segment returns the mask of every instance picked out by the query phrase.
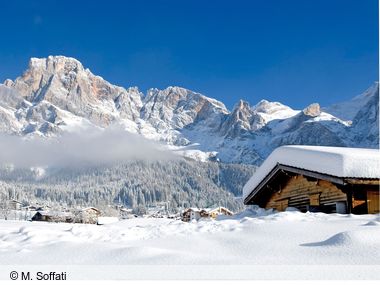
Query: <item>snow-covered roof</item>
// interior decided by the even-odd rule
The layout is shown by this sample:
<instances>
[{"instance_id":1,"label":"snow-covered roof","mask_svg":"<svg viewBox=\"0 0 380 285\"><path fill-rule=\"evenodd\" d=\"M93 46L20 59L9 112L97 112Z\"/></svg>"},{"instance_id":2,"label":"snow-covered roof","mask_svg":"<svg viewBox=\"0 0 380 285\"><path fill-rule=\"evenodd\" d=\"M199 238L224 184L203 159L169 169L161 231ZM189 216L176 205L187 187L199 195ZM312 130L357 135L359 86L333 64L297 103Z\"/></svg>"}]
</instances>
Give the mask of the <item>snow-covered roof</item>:
<instances>
[{"instance_id":1,"label":"snow-covered roof","mask_svg":"<svg viewBox=\"0 0 380 285\"><path fill-rule=\"evenodd\" d=\"M276 149L270 155L257 170L243 188L243 200L247 197L271 171L278 164L290 166L342 178L362 178L373 179L380 178L380 151L376 149L353 148L341 147L306 146L292 145L294 146L283 146Z\"/></svg>"},{"instance_id":2,"label":"snow-covered roof","mask_svg":"<svg viewBox=\"0 0 380 285\"><path fill-rule=\"evenodd\" d=\"M13 199L10 199L9 202L11 202L19 204L23 204L23 203Z\"/></svg>"},{"instance_id":3,"label":"snow-covered roof","mask_svg":"<svg viewBox=\"0 0 380 285\"><path fill-rule=\"evenodd\" d=\"M189 207L191 208L187 208L186 210L190 210L196 212L198 212L204 210L208 211L210 209L208 208L203 208Z\"/></svg>"},{"instance_id":4,"label":"snow-covered roof","mask_svg":"<svg viewBox=\"0 0 380 285\"><path fill-rule=\"evenodd\" d=\"M37 213L39 213L44 216L65 217L69 217L73 215L71 212L67 212L53 211L37 211Z\"/></svg>"},{"instance_id":5,"label":"snow-covered roof","mask_svg":"<svg viewBox=\"0 0 380 285\"><path fill-rule=\"evenodd\" d=\"M214 209L207 211L210 213L216 212L219 213L224 210L225 211L230 213L233 214L233 212L228 209L224 207L220 207L222 206L218 207Z\"/></svg>"},{"instance_id":6,"label":"snow-covered roof","mask_svg":"<svg viewBox=\"0 0 380 285\"><path fill-rule=\"evenodd\" d=\"M99 212L100 212L100 210L94 207L88 207L81 209L82 212L92 210Z\"/></svg>"}]
</instances>

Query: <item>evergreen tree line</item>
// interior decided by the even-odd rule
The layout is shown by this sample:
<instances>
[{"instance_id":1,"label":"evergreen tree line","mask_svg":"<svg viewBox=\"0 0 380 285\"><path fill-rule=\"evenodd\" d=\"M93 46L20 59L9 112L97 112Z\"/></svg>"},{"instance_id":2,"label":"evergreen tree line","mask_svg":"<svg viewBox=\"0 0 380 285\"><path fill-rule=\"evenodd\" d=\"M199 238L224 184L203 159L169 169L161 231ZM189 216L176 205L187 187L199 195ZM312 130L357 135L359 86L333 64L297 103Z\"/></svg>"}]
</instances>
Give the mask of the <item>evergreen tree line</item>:
<instances>
[{"instance_id":1,"label":"evergreen tree line","mask_svg":"<svg viewBox=\"0 0 380 285\"><path fill-rule=\"evenodd\" d=\"M119 165L91 167L83 169L77 168L62 168L46 169L43 176L36 175L35 169L24 169L2 168L0 172L0 197L17 200L26 205L38 203L58 207L75 208L93 206L103 209L116 204L131 208L138 213L143 213L147 208L162 204L172 213L178 212L181 208L192 207L206 208L211 207L224 206L234 211L242 210L243 206L241 200L237 197L241 196L243 187L255 170L253 166L232 164L226 164L214 162L202 162L182 159L171 161L129 161Z\"/></svg>"}]
</instances>

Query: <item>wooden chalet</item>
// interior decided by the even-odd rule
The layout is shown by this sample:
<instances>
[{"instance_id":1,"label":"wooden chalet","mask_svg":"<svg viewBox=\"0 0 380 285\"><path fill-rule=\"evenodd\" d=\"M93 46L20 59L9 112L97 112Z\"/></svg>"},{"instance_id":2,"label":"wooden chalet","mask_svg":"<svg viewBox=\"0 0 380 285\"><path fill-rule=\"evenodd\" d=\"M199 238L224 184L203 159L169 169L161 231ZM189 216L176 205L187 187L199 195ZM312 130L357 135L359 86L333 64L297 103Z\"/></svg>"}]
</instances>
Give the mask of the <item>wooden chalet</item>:
<instances>
[{"instance_id":1,"label":"wooden chalet","mask_svg":"<svg viewBox=\"0 0 380 285\"><path fill-rule=\"evenodd\" d=\"M23 205L22 202L20 202L16 200L13 199L8 201L9 209L14 210L21 210Z\"/></svg>"},{"instance_id":2,"label":"wooden chalet","mask_svg":"<svg viewBox=\"0 0 380 285\"><path fill-rule=\"evenodd\" d=\"M81 209L77 215L75 222L81 223L92 224L96 224L98 220L98 218L101 214L101 211L98 209L94 207L86 207L88 208Z\"/></svg>"},{"instance_id":3,"label":"wooden chalet","mask_svg":"<svg viewBox=\"0 0 380 285\"><path fill-rule=\"evenodd\" d=\"M202 218L211 218L215 219L216 218L220 215L229 215L227 216L233 215L233 212L228 209L224 207L217 207L219 208L211 209L207 209L189 208L182 212L181 216L181 220L187 222L191 221L192 220L199 220Z\"/></svg>"},{"instance_id":4,"label":"wooden chalet","mask_svg":"<svg viewBox=\"0 0 380 285\"><path fill-rule=\"evenodd\" d=\"M380 158L380 150L370 149L305 146L285 146L277 149L272 153L247 183L244 187L243 191L244 205L255 204L263 208L272 208L282 211L289 207L297 208L304 212L309 211L314 212L368 214L379 213Z\"/></svg>"},{"instance_id":5,"label":"wooden chalet","mask_svg":"<svg viewBox=\"0 0 380 285\"><path fill-rule=\"evenodd\" d=\"M185 222L188 222L192 220L198 220L202 218L209 218L210 216L207 210L203 209L193 208L189 208L182 212L181 216L181 220Z\"/></svg>"},{"instance_id":6,"label":"wooden chalet","mask_svg":"<svg viewBox=\"0 0 380 285\"><path fill-rule=\"evenodd\" d=\"M72 214L67 212L51 212L41 211L37 211L37 213L30 219L33 221L53 222L61 222L72 223L74 220L74 218Z\"/></svg>"},{"instance_id":7,"label":"wooden chalet","mask_svg":"<svg viewBox=\"0 0 380 285\"><path fill-rule=\"evenodd\" d=\"M233 215L233 212L228 209L224 207L218 207L209 211L208 212L208 213L210 217L215 219L216 218L220 215L224 215L229 216Z\"/></svg>"}]
</instances>

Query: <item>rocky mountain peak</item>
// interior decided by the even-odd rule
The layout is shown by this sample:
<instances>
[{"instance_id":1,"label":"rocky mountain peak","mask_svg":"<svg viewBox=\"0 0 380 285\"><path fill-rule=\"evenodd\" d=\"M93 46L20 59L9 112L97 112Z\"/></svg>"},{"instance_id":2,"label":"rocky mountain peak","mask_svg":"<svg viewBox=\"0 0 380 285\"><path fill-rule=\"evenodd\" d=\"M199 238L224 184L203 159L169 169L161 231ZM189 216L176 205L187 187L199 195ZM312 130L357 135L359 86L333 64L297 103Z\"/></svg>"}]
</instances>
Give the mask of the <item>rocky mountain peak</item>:
<instances>
[{"instance_id":1,"label":"rocky mountain peak","mask_svg":"<svg viewBox=\"0 0 380 285\"><path fill-rule=\"evenodd\" d=\"M250 107L249 103L241 99L234 105L233 110L235 110L250 109Z\"/></svg>"},{"instance_id":2,"label":"rocky mountain peak","mask_svg":"<svg viewBox=\"0 0 380 285\"><path fill-rule=\"evenodd\" d=\"M323 111L333 115L341 119L346 120L354 120L355 117L360 109L365 108L365 105L374 97L378 96L379 86L379 82L375 81L369 88L362 93L356 96L350 100L344 102L340 102L327 107L323 107Z\"/></svg>"},{"instance_id":3,"label":"rocky mountain peak","mask_svg":"<svg viewBox=\"0 0 380 285\"><path fill-rule=\"evenodd\" d=\"M261 100L252 108L255 112L259 113L272 114L279 111L286 110L290 110L292 109L278 102L270 102L266 100Z\"/></svg>"},{"instance_id":4,"label":"rocky mountain peak","mask_svg":"<svg viewBox=\"0 0 380 285\"><path fill-rule=\"evenodd\" d=\"M231 113L231 118L232 116L235 121L242 121L249 129L249 120L253 113L250 106L248 102L241 100L239 100L235 105Z\"/></svg>"},{"instance_id":5,"label":"rocky mountain peak","mask_svg":"<svg viewBox=\"0 0 380 285\"><path fill-rule=\"evenodd\" d=\"M121 87L113 85L102 78L91 73L89 69L85 69L79 61L73 58L62 56L50 56L46 58L31 58L28 69L19 77L15 81L7 80L4 84L14 90L33 105L22 112L19 111L22 117L32 112L31 108L44 110L50 106L69 112L70 114L84 118L94 124L102 127L106 127L119 118L133 120L138 119L142 105L142 96L137 88L130 88L127 90ZM50 120L49 123L57 123Z\"/></svg>"},{"instance_id":6,"label":"rocky mountain peak","mask_svg":"<svg viewBox=\"0 0 380 285\"><path fill-rule=\"evenodd\" d=\"M378 95L379 89L379 83L380 82L376 81L362 94L357 96L356 98L361 96L364 97L371 97L375 94L377 93Z\"/></svg>"},{"instance_id":7,"label":"rocky mountain peak","mask_svg":"<svg viewBox=\"0 0 380 285\"><path fill-rule=\"evenodd\" d=\"M149 89L146 96L143 101L144 104L141 110L141 117L150 123L156 128L162 130L183 128L187 126L192 126L196 121L204 123L206 125L215 125L219 119L221 114L227 114L228 112L224 104L214 99L205 96L199 93L180 87L174 86L170 86L162 90L156 89Z\"/></svg>"},{"instance_id":8,"label":"rocky mountain peak","mask_svg":"<svg viewBox=\"0 0 380 285\"><path fill-rule=\"evenodd\" d=\"M12 87L14 83L11 79L6 79L3 84L8 87Z\"/></svg>"},{"instance_id":9,"label":"rocky mountain peak","mask_svg":"<svg viewBox=\"0 0 380 285\"><path fill-rule=\"evenodd\" d=\"M318 103L315 103L311 104L302 111L304 115L312 117L316 117L320 115L321 113L320 105Z\"/></svg>"},{"instance_id":10,"label":"rocky mountain peak","mask_svg":"<svg viewBox=\"0 0 380 285\"><path fill-rule=\"evenodd\" d=\"M31 58L29 62L29 66L28 70L33 69L45 70L49 72L53 72L57 73L62 72L66 73L73 72L77 72L84 71L83 65L77 59L69 57L61 56L49 56L46 58Z\"/></svg>"},{"instance_id":11,"label":"rocky mountain peak","mask_svg":"<svg viewBox=\"0 0 380 285\"><path fill-rule=\"evenodd\" d=\"M193 153L216 154L224 162L248 163L257 164L276 147L285 144L312 144L378 147L378 82L365 92L347 103L341 103L339 108L333 108L337 114L346 114L352 109L353 122L344 121L345 118L326 111L322 114L319 104L312 104L300 112L280 103L263 100L253 106L240 99L231 112L219 101L182 87L170 86L162 90L155 88L149 90L145 96L137 87L124 88L114 85L93 74L75 59L62 56L50 56L44 59L32 58L26 71L14 81L6 80L0 87L0 131L21 135L58 136L65 131L80 130L90 127L105 128L114 123L121 125L127 131L140 134L150 139L163 141L173 148L187 146L197 148L186 152ZM324 119L311 119L319 116Z\"/></svg>"}]
</instances>

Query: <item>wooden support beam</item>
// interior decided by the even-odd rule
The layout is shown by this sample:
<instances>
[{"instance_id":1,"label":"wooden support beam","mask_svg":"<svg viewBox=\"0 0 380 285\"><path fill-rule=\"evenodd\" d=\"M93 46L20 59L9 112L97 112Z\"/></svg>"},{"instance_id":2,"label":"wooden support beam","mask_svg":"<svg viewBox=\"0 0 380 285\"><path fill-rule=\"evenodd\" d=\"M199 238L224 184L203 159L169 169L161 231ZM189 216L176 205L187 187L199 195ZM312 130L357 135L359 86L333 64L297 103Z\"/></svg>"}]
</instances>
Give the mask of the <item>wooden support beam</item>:
<instances>
[{"instance_id":1,"label":"wooden support beam","mask_svg":"<svg viewBox=\"0 0 380 285\"><path fill-rule=\"evenodd\" d=\"M380 185L380 179L345 179L345 182L348 184L352 184L369 185Z\"/></svg>"},{"instance_id":2,"label":"wooden support beam","mask_svg":"<svg viewBox=\"0 0 380 285\"><path fill-rule=\"evenodd\" d=\"M352 196L353 192L351 187L347 187L345 188L350 188L346 190L347 200L347 213L350 214L352 213L353 206L352 203Z\"/></svg>"}]
</instances>

